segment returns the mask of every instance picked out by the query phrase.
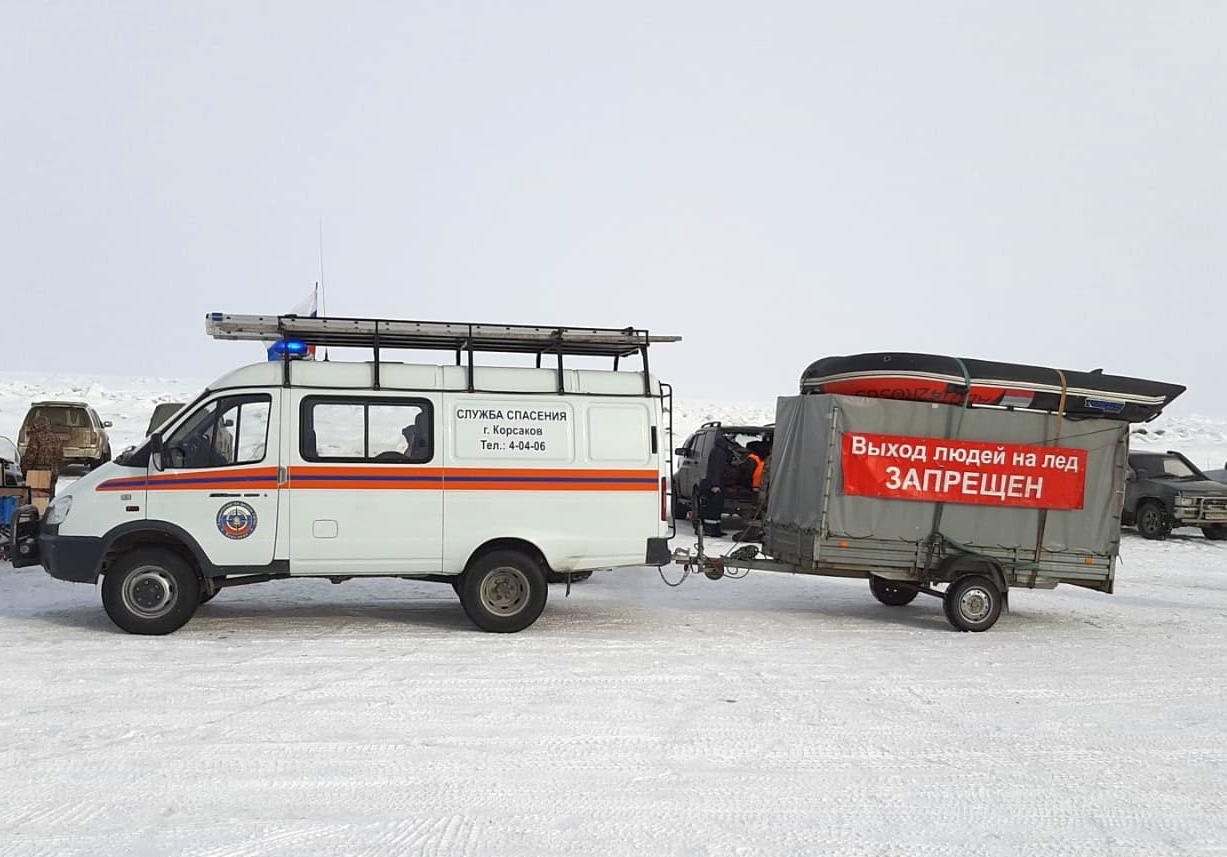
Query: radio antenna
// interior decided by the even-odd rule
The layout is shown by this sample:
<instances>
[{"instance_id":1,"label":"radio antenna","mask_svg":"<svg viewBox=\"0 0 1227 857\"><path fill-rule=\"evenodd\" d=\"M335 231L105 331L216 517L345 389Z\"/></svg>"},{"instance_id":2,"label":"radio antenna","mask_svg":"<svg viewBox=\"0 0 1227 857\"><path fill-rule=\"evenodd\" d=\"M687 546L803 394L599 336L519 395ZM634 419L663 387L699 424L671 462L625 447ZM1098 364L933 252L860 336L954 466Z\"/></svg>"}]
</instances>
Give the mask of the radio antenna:
<instances>
[{"instance_id":1,"label":"radio antenna","mask_svg":"<svg viewBox=\"0 0 1227 857\"><path fill-rule=\"evenodd\" d=\"M326 298L324 270L323 235L322 215L319 219L318 239L319 257L319 281L316 286L319 292L319 315L326 317ZM328 357L327 346L325 346L323 360L327 363Z\"/></svg>"}]
</instances>

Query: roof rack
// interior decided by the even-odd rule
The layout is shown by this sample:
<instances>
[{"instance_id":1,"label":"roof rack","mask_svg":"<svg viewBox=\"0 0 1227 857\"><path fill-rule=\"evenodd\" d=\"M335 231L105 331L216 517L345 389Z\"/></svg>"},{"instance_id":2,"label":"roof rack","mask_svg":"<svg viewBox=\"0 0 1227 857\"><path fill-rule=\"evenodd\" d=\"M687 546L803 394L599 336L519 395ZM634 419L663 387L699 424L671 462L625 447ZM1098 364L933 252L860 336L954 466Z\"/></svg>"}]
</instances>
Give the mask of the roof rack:
<instances>
[{"instance_id":1,"label":"roof rack","mask_svg":"<svg viewBox=\"0 0 1227 857\"><path fill-rule=\"evenodd\" d=\"M380 358L383 348L455 352L456 365L462 365L462 356L467 355L468 391L474 391L473 357L476 352L535 354L537 367L541 367L543 355L557 356L558 392L563 393L563 356L612 357L615 371L622 358L638 354L642 358L645 394L651 395L647 351L650 344L681 341L681 337L651 335L648 331L629 327L622 329L492 324L339 317L303 317L295 315L248 315L213 313L206 315L206 333L217 339L271 342L293 340L314 346L371 348L374 353L374 388L380 388ZM289 377L289 354L283 357L287 382Z\"/></svg>"}]
</instances>

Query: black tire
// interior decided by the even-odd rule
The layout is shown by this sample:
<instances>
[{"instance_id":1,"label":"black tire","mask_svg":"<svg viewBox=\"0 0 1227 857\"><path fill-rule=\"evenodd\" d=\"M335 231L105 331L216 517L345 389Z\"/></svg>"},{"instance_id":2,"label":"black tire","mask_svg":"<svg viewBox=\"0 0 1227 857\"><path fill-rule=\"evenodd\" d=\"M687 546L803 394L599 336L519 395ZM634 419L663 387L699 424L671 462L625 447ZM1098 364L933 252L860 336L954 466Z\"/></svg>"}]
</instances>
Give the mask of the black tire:
<instances>
[{"instance_id":1,"label":"black tire","mask_svg":"<svg viewBox=\"0 0 1227 857\"><path fill-rule=\"evenodd\" d=\"M871 591L875 598L882 603L889 606L904 606L911 603L918 596L918 590L914 587L905 585L876 576L871 576L869 581Z\"/></svg>"},{"instance_id":2,"label":"black tire","mask_svg":"<svg viewBox=\"0 0 1227 857\"><path fill-rule=\"evenodd\" d=\"M1211 540L1227 540L1227 524L1218 524L1216 525L1209 525L1201 527L1204 537Z\"/></svg>"},{"instance_id":3,"label":"black tire","mask_svg":"<svg viewBox=\"0 0 1227 857\"><path fill-rule=\"evenodd\" d=\"M1003 594L997 584L988 578L980 575L970 575L960 578L946 589L943 599L943 606L948 620L957 629L962 631L981 632L990 629L999 618L1003 603Z\"/></svg>"},{"instance_id":4,"label":"black tire","mask_svg":"<svg viewBox=\"0 0 1227 857\"><path fill-rule=\"evenodd\" d=\"M511 550L496 550L477 558L463 575L460 590L460 600L466 614L477 627L487 632L506 633L517 632L533 624L545 607L548 595L546 575L536 560L519 551Z\"/></svg>"},{"instance_id":5,"label":"black tire","mask_svg":"<svg viewBox=\"0 0 1227 857\"><path fill-rule=\"evenodd\" d=\"M108 615L117 626L129 633L145 635L165 635L177 630L189 621L201 602L200 582L195 571L184 558L168 549L151 547L137 549L121 556L107 571L102 584L103 605Z\"/></svg>"},{"instance_id":6,"label":"black tire","mask_svg":"<svg viewBox=\"0 0 1227 857\"><path fill-rule=\"evenodd\" d=\"M1162 504L1154 500L1148 500L1138 506L1135 517L1136 521L1135 525L1139 534L1148 539L1155 540L1164 540L1170 535L1172 528L1172 522L1168 517Z\"/></svg>"},{"instance_id":7,"label":"black tire","mask_svg":"<svg viewBox=\"0 0 1227 857\"><path fill-rule=\"evenodd\" d=\"M680 495L675 483L671 493L672 515L675 521L680 520L686 520L692 509L691 504Z\"/></svg>"}]
</instances>

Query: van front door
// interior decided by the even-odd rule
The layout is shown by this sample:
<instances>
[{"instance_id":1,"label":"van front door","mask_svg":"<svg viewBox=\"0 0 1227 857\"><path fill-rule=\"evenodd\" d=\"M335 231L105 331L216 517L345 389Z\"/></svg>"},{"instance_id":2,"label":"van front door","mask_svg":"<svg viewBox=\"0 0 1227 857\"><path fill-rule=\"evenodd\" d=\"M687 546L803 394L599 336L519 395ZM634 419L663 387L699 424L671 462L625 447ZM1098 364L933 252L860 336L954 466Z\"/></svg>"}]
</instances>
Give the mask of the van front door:
<instances>
[{"instance_id":1,"label":"van front door","mask_svg":"<svg viewBox=\"0 0 1227 857\"><path fill-rule=\"evenodd\" d=\"M221 567L263 567L273 562L278 520L279 399L261 391L220 396L203 403L164 439L160 471L150 464L146 505L149 519L163 521L183 529L196 541L211 564Z\"/></svg>"}]
</instances>

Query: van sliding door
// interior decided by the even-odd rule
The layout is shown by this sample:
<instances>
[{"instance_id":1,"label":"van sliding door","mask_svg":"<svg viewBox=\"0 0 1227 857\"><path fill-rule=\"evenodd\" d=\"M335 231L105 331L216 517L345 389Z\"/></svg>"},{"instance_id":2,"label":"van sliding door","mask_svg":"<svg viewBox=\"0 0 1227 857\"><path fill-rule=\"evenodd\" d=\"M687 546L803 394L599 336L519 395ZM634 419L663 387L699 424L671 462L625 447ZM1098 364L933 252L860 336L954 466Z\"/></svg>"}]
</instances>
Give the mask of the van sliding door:
<instances>
[{"instance_id":1,"label":"van sliding door","mask_svg":"<svg viewBox=\"0 0 1227 857\"><path fill-rule=\"evenodd\" d=\"M296 447L290 451L288 481L291 572L297 574L416 574L438 572L441 566L443 515L443 474L435 429L439 400L428 396L370 393L351 395L295 391Z\"/></svg>"}]
</instances>

